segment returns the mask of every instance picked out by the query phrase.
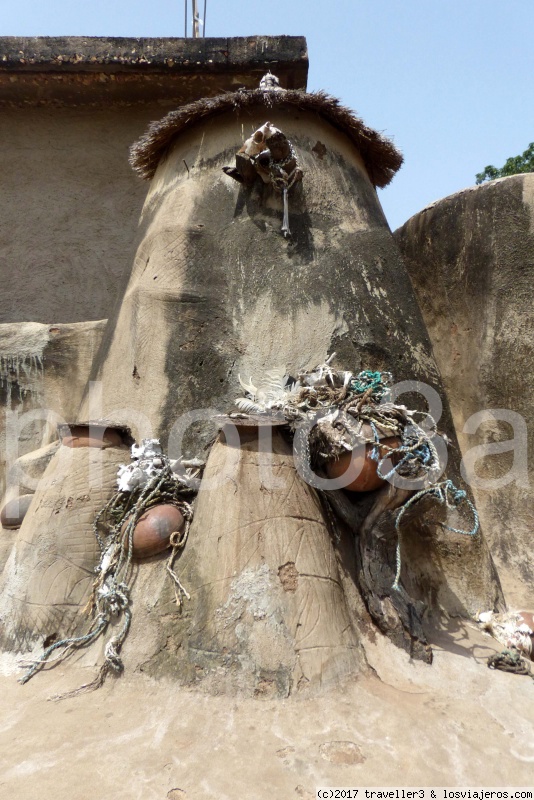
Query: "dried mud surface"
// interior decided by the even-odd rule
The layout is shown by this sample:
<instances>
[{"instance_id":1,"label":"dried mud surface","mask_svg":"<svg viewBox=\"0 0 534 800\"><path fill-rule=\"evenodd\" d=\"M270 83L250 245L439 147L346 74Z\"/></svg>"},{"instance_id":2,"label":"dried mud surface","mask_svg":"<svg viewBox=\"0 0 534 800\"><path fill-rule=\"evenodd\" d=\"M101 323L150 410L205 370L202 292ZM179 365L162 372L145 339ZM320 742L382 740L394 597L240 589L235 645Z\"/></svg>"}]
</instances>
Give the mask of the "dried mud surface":
<instances>
[{"instance_id":1,"label":"dried mud surface","mask_svg":"<svg viewBox=\"0 0 534 800\"><path fill-rule=\"evenodd\" d=\"M315 697L270 701L208 696L136 674L110 681L98 692L59 702L48 702L48 696L75 687L88 677L88 670L67 664L41 675L22 688L11 673L1 678L0 715L0 794L13 800L169 800L233 800L240 797L249 800L314 800L316 786L528 786L532 781L534 758L534 680L488 670L484 659L500 647L469 625L451 622L433 638L435 657L433 666L415 662L380 636L366 643L367 656L376 674Z\"/></svg>"}]
</instances>

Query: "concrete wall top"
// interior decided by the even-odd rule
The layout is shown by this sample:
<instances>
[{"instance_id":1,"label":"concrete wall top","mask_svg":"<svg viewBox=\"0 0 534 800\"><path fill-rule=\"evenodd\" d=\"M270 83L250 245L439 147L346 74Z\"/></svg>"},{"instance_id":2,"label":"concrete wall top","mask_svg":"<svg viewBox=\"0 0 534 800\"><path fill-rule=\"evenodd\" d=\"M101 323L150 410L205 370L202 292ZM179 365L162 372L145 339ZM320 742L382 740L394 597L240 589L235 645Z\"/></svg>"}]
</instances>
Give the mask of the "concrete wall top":
<instances>
[{"instance_id":1,"label":"concrete wall top","mask_svg":"<svg viewBox=\"0 0 534 800\"><path fill-rule=\"evenodd\" d=\"M61 103L70 104L153 102L161 98L181 103L241 87L256 88L263 74L271 69L279 77L282 87L292 89L307 87L308 57L305 37L295 36L252 36L248 37L214 38L32 37L0 37L0 105Z\"/></svg>"},{"instance_id":2,"label":"concrete wall top","mask_svg":"<svg viewBox=\"0 0 534 800\"><path fill-rule=\"evenodd\" d=\"M0 256L0 278L3 288L0 322L75 323L106 318L110 314L123 274L128 274L134 255L138 221L147 187L129 170L128 147L140 137L151 121L186 103L243 87L256 89L262 76L271 68L285 87L306 87L308 61L305 37L255 36L246 38L150 39L79 37L0 37L0 170L2 177Z\"/></svg>"}]
</instances>

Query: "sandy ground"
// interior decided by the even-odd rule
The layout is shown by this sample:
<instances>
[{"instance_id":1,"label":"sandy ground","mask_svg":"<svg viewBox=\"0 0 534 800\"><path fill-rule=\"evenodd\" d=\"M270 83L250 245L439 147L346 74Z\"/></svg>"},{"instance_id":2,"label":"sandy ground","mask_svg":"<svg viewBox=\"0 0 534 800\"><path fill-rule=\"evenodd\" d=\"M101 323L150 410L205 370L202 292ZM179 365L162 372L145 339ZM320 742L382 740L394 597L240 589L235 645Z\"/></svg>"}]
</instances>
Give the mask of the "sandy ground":
<instances>
[{"instance_id":1,"label":"sandy ground","mask_svg":"<svg viewBox=\"0 0 534 800\"><path fill-rule=\"evenodd\" d=\"M94 675L94 671L64 664L20 686L12 673L1 678L0 715L0 797L15 800L233 800L312 800L317 786L528 786L534 784L534 679L488 670L484 659L500 646L468 625L451 624L435 638L435 658L432 666L415 663L380 637L366 647L372 673L317 697L282 700L248 700L208 696L133 674L111 680L99 691L54 703L46 698L75 687Z\"/></svg>"}]
</instances>

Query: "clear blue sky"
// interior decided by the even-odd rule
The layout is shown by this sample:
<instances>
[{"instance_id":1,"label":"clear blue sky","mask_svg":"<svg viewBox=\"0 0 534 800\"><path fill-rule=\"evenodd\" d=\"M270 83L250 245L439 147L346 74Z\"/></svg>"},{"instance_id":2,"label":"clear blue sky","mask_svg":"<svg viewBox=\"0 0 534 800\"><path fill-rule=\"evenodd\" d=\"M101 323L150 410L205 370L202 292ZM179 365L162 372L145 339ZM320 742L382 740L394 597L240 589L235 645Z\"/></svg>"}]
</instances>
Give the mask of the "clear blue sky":
<instances>
[{"instance_id":1,"label":"clear blue sky","mask_svg":"<svg viewBox=\"0 0 534 800\"><path fill-rule=\"evenodd\" d=\"M431 201L475 183L475 174L490 163L501 167L507 157L522 152L534 138L534 104L532 100L534 0L342 0L322 2L306 0L207 0L206 34L210 36L289 34L307 36L310 60L309 89L326 89L355 110L368 124L390 136L405 155L405 165L389 187L378 194L393 229ZM1 0L0 35L81 35L153 37L183 36L184 0Z\"/></svg>"}]
</instances>

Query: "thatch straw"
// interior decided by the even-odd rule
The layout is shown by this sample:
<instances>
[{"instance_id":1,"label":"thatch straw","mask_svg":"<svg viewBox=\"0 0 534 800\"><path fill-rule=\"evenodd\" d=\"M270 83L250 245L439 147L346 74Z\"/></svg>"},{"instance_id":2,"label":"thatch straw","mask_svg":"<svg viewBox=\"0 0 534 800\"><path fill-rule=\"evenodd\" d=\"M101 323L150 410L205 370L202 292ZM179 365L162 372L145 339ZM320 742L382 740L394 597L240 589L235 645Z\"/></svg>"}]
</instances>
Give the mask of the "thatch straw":
<instances>
[{"instance_id":1,"label":"thatch straw","mask_svg":"<svg viewBox=\"0 0 534 800\"><path fill-rule=\"evenodd\" d=\"M323 92L308 93L297 90L289 90L282 92L265 92L259 89L224 94L214 97L201 99L172 111L159 121L151 123L147 131L132 147L130 153L130 164L141 177L149 180L153 177L159 162L176 136L190 125L210 117L233 109L237 112L255 106L293 108L314 113L348 136L361 155L373 184L379 187L387 186L403 162L403 158L392 142L367 126L337 99Z\"/></svg>"}]
</instances>

